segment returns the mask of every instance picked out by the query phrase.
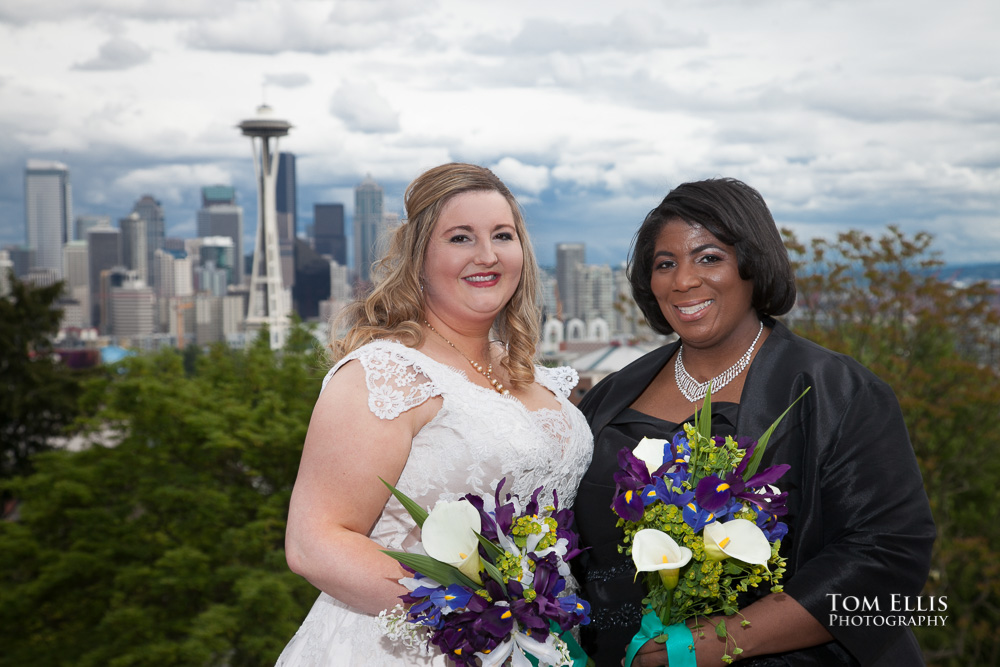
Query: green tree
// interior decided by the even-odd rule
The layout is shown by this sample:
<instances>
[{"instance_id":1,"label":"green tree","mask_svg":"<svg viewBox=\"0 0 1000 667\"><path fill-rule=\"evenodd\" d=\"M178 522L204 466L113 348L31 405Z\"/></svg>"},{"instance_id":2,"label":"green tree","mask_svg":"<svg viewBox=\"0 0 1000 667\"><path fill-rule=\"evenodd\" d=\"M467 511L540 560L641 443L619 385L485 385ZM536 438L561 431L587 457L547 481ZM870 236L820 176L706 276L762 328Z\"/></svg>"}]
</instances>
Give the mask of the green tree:
<instances>
[{"instance_id":1,"label":"green tree","mask_svg":"<svg viewBox=\"0 0 1000 667\"><path fill-rule=\"evenodd\" d=\"M302 331L294 331L297 347L275 354L264 336L242 351L218 346L194 357L171 350L128 358L91 383L83 400L92 446L80 452L54 451L38 456L36 473L7 484L22 500L21 521L0 523L0 665L76 666L201 665L272 665L284 644L291 638L317 593L310 585L286 569L283 540L288 502L311 409L318 391L322 367ZM194 359L195 373L186 373L183 363Z\"/></svg>"},{"instance_id":2,"label":"green tree","mask_svg":"<svg viewBox=\"0 0 1000 667\"><path fill-rule=\"evenodd\" d=\"M948 626L915 628L929 664L937 665L999 664L1000 656L1000 565L994 555L1000 547L1000 525L983 519L983 510L993 510L1000 485L1000 460L995 453L995 423L1000 403L997 293L983 283L957 287L940 279L941 263L931 248L932 236L923 232L910 237L894 226L879 238L857 231L842 233L833 241L816 239L807 248L786 231L786 244L797 267L800 302L787 321L799 334L858 359L893 387L899 399L923 476L938 532L926 595L947 596Z\"/></svg>"},{"instance_id":3,"label":"green tree","mask_svg":"<svg viewBox=\"0 0 1000 667\"><path fill-rule=\"evenodd\" d=\"M58 331L61 313L54 305L63 290L63 283L37 288L18 280L11 273L11 293L0 298L0 480L29 473L33 456L52 447L52 438L63 433L76 416L79 391L79 375L59 362L52 351L52 339Z\"/></svg>"}]
</instances>

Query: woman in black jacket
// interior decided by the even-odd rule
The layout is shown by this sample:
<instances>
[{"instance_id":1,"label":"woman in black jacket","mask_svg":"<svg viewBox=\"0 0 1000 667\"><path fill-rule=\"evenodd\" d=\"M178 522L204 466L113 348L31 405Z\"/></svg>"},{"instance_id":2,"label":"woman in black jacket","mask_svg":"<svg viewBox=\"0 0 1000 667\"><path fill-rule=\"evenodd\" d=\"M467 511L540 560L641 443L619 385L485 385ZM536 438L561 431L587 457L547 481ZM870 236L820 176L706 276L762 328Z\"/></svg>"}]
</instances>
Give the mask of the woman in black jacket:
<instances>
[{"instance_id":1,"label":"woman in black jacket","mask_svg":"<svg viewBox=\"0 0 1000 667\"><path fill-rule=\"evenodd\" d=\"M599 666L618 666L641 621L643 590L629 556L617 553L623 536L612 510L617 451L646 437L670 438L700 405L709 382L712 388L713 434L758 437L808 386L813 389L789 412L769 442L762 465L791 464L779 485L788 495L787 533L780 551L788 560L783 592L746 600L741 612L751 625L726 624L749 665L922 665L921 651L908 628L877 623L872 615L897 616L903 601L919 595L926 579L935 532L925 491L897 400L890 387L857 362L802 339L771 318L788 312L795 300L794 274L771 214L757 191L736 179L715 179L679 185L648 215L636 236L629 269L634 297L655 331L680 337L602 381L586 395L580 406L595 434L595 456L578 492L575 513L585 551L579 575L592 606L592 624L583 631L584 646ZM711 632L692 632L698 664L719 665L727 644ZM667 665L663 647L650 642L634 661L634 665ZM855 598L862 606L850 614Z\"/></svg>"}]
</instances>

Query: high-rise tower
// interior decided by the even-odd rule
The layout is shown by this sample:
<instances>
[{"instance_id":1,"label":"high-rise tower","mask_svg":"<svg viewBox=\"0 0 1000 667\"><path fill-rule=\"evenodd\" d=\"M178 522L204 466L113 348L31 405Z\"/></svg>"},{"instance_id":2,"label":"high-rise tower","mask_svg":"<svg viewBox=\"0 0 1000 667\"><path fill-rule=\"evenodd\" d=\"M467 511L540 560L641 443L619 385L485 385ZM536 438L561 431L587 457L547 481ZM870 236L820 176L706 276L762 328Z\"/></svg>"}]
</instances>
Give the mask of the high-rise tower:
<instances>
[{"instance_id":1,"label":"high-rise tower","mask_svg":"<svg viewBox=\"0 0 1000 667\"><path fill-rule=\"evenodd\" d=\"M377 253L380 234L383 227L383 205L384 197L382 188L368 175L355 189L354 238L355 249L354 258L355 267L359 281L371 281L371 266L379 258Z\"/></svg>"},{"instance_id":2,"label":"high-rise tower","mask_svg":"<svg viewBox=\"0 0 1000 667\"><path fill-rule=\"evenodd\" d=\"M276 188L276 207L278 234L281 255L283 281L285 286L290 288L294 287L295 275L294 241L297 231L297 212L296 161L294 153L280 152Z\"/></svg>"},{"instance_id":3,"label":"high-rise tower","mask_svg":"<svg viewBox=\"0 0 1000 667\"><path fill-rule=\"evenodd\" d=\"M559 293L559 301L561 305L561 318L565 321L573 318L585 316L580 309L579 278L580 269L585 263L585 244L579 243L561 243L556 245L556 276Z\"/></svg>"},{"instance_id":4,"label":"high-rise tower","mask_svg":"<svg viewBox=\"0 0 1000 667\"><path fill-rule=\"evenodd\" d=\"M146 245L148 274L147 279L148 283L152 285L155 280L152 268L155 251L163 247L165 235L165 222L163 205L151 195L145 194L134 204L133 211L146 222L146 230L147 238Z\"/></svg>"},{"instance_id":5,"label":"high-rise tower","mask_svg":"<svg viewBox=\"0 0 1000 667\"><path fill-rule=\"evenodd\" d=\"M202 188L202 197L203 207L197 212L197 237L227 236L233 240L233 268L230 284L242 286L244 281L243 234L243 208L237 205L235 187L223 185L217 185Z\"/></svg>"},{"instance_id":6,"label":"high-rise tower","mask_svg":"<svg viewBox=\"0 0 1000 667\"><path fill-rule=\"evenodd\" d=\"M344 226L344 205L337 203L326 204L316 203L314 207L314 219L313 232L315 241L314 246L316 252L320 255L329 255L342 266L347 266L347 250Z\"/></svg>"},{"instance_id":7,"label":"high-rise tower","mask_svg":"<svg viewBox=\"0 0 1000 667\"><path fill-rule=\"evenodd\" d=\"M269 329L271 348L276 349L282 347L288 331L291 308L290 290L283 283L276 208L277 152L278 139L288 134L291 124L286 121L273 118L271 107L261 105L255 118L241 122L239 127L244 135L251 138L258 189L258 218L246 326L248 332L256 331L266 325Z\"/></svg>"},{"instance_id":8,"label":"high-rise tower","mask_svg":"<svg viewBox=\"0 0 1000 667\"><path fill-rule=\"evenodd\" d=\"M68 166L59 162L28 159L25 175L25 213L27 246L35 251L33 268L52 270L61 278L63 265L63 245L72 239L72 205Z\"/></svg>"}]
</instances>

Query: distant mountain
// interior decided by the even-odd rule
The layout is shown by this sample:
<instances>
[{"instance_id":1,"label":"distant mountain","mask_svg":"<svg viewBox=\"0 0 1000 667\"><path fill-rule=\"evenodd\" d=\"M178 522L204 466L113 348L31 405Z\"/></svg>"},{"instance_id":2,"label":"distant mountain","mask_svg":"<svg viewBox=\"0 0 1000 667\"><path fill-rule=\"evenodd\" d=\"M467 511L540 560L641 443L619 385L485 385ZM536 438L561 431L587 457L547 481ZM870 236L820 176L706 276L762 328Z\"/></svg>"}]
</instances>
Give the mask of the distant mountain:
<instances>
[{"instance_id":1,"label":"distant mountain","mask_svg":"<svg viewBox=\"0 0 1000 667\"><path fill-rule=\"evenodd\" d=\"M982 264L961 265L947 264L939 269L939 274L944 280L951 281L959 280L965 282L973 282L982 280L989 281L1000 281L1000 263L986 263Z\"/></svg>"}]
</instances>

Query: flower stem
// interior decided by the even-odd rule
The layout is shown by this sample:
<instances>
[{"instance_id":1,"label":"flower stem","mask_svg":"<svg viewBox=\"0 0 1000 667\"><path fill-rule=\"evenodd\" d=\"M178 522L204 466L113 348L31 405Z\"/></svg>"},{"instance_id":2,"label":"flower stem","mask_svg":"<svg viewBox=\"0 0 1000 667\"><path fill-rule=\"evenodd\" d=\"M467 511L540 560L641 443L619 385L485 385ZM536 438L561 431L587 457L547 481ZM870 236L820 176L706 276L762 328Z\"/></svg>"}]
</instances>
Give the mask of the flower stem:
<instances>
[{"instance_id":1,"label":"flower stem","mask_svg":"<svg viewBox=\"0 0 1000 667\"><path fill-rule=\"evenodd\" d=\"M659 617L662 623L666 626L670 626L671 614L674 591L673 589L668 589L667 602L664 608L660 610Z\"/></svg>"}]
</instances>

